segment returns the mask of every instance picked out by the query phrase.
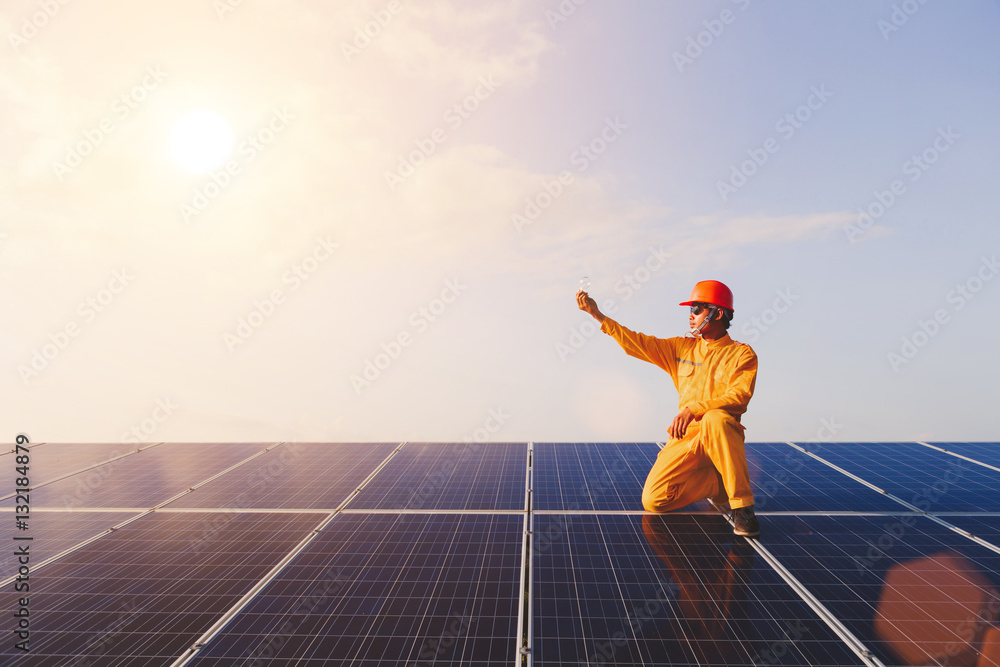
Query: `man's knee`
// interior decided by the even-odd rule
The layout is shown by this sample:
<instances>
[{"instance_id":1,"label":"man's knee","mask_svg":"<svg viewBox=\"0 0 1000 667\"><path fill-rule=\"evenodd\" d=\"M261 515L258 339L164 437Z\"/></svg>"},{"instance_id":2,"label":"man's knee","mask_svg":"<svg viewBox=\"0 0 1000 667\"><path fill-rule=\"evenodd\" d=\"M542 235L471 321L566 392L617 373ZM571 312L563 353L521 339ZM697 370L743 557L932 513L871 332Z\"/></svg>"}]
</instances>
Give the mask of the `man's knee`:
<instances>
[{"instance_id":1,"label":"man's knee","mask_svg":"<svg viewBox=\"0 0 1000 667\"><path fill-rule=\"evenodd\" d=\"M701 419L702 423L702 428L715 426L724 427L728 426L735 427L738 423L736 419L731 414L724 410L720 409L712 409L705 412Z\"/></svg>"}]
</instances>

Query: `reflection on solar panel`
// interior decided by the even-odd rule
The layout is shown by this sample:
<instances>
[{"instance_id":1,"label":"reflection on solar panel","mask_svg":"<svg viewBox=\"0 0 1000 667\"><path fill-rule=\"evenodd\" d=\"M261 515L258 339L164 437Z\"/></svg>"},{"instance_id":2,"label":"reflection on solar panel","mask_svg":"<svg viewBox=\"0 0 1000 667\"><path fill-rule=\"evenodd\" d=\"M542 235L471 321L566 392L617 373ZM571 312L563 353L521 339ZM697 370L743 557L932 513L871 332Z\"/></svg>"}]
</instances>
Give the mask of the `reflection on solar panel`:
<instances>
[{"instance_id":1,"label":"reflection on solar panel","mask_svg":"<svg viewBox=\"0 0 1000 667\"><path fill-rule=\"evenodd\" d=\"M926 445L936 448L940 448L952 453L970 458L982 464L1000 468L1000 449L993 443L926 443Z\"/></svg>"},{"instance_id":2,"label":"reflection on solar panel","mask_svg":"<svg viewBox=\"0 0 1000 667\"><path fill-rule=\"evenodd\" d=\"M840 443L813 450L820 457L858 476L922 510L939 512L948 511L968 512L987 511L1000 511L1000 471L996 471L918 444L906 443L880 443L876 450L871 443Z\"/></svg>"},{"instance_id":3,"label":"reflection on solar panel","mask_svg":"<svg viewBox=\"0 0 1000 667\"><path fill-rule=\"evenodd\" d=\"M165 447L161 445L93 467L50 484L39 486L32 491L33 506L71 509L77 507L153 507L196 484L265 449L263 445L226 443L203 444L183 443ZM6 500L5 507L13 506L12 500Z\"/></svg>"},{"instance_id":4,"label":"reflection on solar panel","mask_svg":"<svg viewBox=\"0 0 1000 667\"><path fill-rule=\"evenodd\" d=\"M943 664L981 667L1000 652L1000 475L1000 443L747 443L747 451L763 535L758 541L734 537L730 524L704 501L669 515L650 515L640 508L642 483L660 448L654 443L447 443L159 444L108 462L117 446L48 444L32 449L31 513L16 545L30 544L31 651L24 655L9 641L0 648L0 664L25 665L465 665L820 665ZM8 624L18 603L11 585L20 563L0 557ZM0 512L13 527L15 498L7 497Z\"/></svg>"},{"instance_id":5,"label":"reflection on solar panel","mask_svg":"<svg viewBox=\"0 0 1000 667\"><path fill-rule=\"evenodd\" d=\"M322 515L226 514L199 514L153 513L51 563L31 579L30 602L35 619L31 626L31 658L54 661L80 655L92 658L91 664L168 664L275 565L298 542L318 523ZM15 654L11 641L0 646L0 655Z\"/></svg>"},{"instance_id":6,"label":"reflection on solar panel","mask_svg":"<svg viewBox=\"0 0 1000 667\"><path fill-rule=\"evenodd\" d=\"M170 503L169 507L277 508L336 509L382 461L397 447L399 443L286 443L248 462L232 472L210 482Z\"/></svg>"},{"instance_id":7,"label":"reflection on solar panel","mask_svg":"<svg viewBox=\"0 0 1000 667\"><path fill-rule=\"evenodd\" d=\"M745 448L754 491L756 511L832 512L839 511L900 511L900 504L812 457L783 443L748 443Z\"/></svg>"},{"instance_id":8,"label":"reflection on solar panel","mask_svg":"<svg viewBox=\"0 0 1000 667\"><path fill-rule=\"evenodd\" d=\"M289 663L318 664L335 656L334 664L360 664L511 665L515 655L524 518L516 515L341 514L227 627L195 661L193 665L244 664L265 656Z\"/></svg>"},{"instance_id":9,"label":"reflection on solar panel","mask_svg":"<svg viewBox=\"0 0 1000 667\"><path fill-rule=\"evenodd\" d=\"M612 444L574 443L535 443L533 453L533 508L539 510L643 510L641 499L642 489L647 475L660 449L656 443L624 443Z\"/></svg>"},{"instance_id":10,"label":"reflection on solar panel","mask_svg":"<svg viewBox=\"0 0 1000 667\"><path fill-rule=\"evenodd\" d=\"M1000 621L1000 590L996 576L1000 569L1000 554L983 547L922 516L837 516L769 517L774 536L767 539L767 547L886 664L976 664L975 629Z\"/></svg>"},{"instance_id":11,"label":"reflection on solar panel","mask_svg":"<svg viewBox=\"0 0 1000 667\"><path fill-rule=\"evenodd\" d=\"M794 664L839 665L863 664L743 538L735 538L730 527L717 517L688 515L598 516L536 514L534 518L535 659L545 665L613 664L622 665L684 664L689 665L725 664L744 665L766 663L773 647L784 646Z\"/></svg>"},{"instance_id":12,"label":"reflection on solar panel","mask_svg":"<svg viewBox=\"0 0 1000 667\"><path fill-rule=\"evenodd\" d=\"M127 520L139 516L139 512L37 512L31 515L30 531L33 538L30 551L32 563L38 564L86 540L96 537ZM4 549L4 553L0 560L0 581L16 575L18 567L17 557L13 549Z\"/></svg>"},{"instance_id":13,"label":"reflection on solar panel","mask_svg":"<svg viewBox=\"0 0 1000 667\"><path fill-rule=\"evenodd\" d=\"M526 479L527 447L525 443L464 443L414 443L405 445L370 484L365 487L348 505L349 509L384 509L523 510Z\"/></svg>"}]
</instances>

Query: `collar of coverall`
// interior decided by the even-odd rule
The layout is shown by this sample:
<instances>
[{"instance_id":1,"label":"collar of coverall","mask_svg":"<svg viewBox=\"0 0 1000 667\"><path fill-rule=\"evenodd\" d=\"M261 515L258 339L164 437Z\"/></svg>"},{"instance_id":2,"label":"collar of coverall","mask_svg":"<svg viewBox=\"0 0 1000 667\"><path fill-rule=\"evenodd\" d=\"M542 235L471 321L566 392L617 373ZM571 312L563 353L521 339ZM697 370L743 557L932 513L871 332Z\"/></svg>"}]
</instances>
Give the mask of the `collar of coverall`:
<instances>
[{"instance_id":1,"label":"collar of coverall","mask_svg":"<svg viewBox=\"0 0 1000 667\"><path fill-rule=\"evenodd\" d=\"M710 340L703 338L699 338L702 344L706 346L707 348L712 349L719 347L725 347L733 342L728 332L721 337L715 340Z\"/></svg>"}]
</instances>

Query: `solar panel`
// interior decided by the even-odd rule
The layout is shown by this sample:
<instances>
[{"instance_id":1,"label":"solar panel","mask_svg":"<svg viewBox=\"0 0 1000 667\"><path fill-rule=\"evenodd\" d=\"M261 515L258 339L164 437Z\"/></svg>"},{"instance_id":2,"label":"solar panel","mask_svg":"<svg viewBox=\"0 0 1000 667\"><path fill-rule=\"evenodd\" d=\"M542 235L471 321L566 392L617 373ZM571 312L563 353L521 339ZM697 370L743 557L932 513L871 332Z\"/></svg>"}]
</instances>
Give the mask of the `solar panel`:
<instances>
[{"instance_id":1,"label":"solar panel","mask_svg":"<svg viewBox=\"0 0 1000 667\"><path fill-rule=\"evenodd\" d=\"M731 526L704 501L665 516L641 512L641 486L660 448L654 443L534 443L512 443L453 443L163 444L106 464L116 445L47 445L33 450L32 459L71 477L32 489L27 535L31 535L32 650L19 664L171 665L180 657L198 665L297 664L301 665L504 664L572 665L757 664L978 664L999 647L1000 628L1000 472L918 443L806 443L826 464L785 443L746 443L762 534L759 542L733 536ZM987 463L1000 446L995 443L930 443ZM524 560L525 518L532 522L530 559ZM14 663L11 644L0 649L0 663ZM932 518L911 510L892 496L936 514ZM0 558L0 572L13 573L14 560ZM179 494L177 499L153 513L140 512ZM0 511L14 525L11 497ZM205 647L190 653L193 641L208 637ZM524 508L527 484L532 486L530 513ZM107 528L135 518L113 533Z\"/></svg>"},{"instance_id":2,"label":"solar panel","mask_svg":"<svg viewBox=\"0 0 1000 667\"><path fill-rule=\"evenodd\" d=\"M618 665L734 665L773 664L772 656L787 656L782 664L839 665L863 664L755 551L743 538L735 538L729 525L717 516L679 515L615 515L593 516L535 514L533 535L534 615L534 660L543 665L613 664Z\"/></svg>"},{"instance_id":3,"label":"solar panel","mask_svg":"<svg viewBox=\"0 0 1000 667\"><path fill-rule=\"evenodd\" d=\"M643 511L641 499L644 482L660 449L656 443L534 443L532 467L533 487L533 510L593 511L626 510Z\"/></svg>"},{"instance_id":4,"label":"solar panel","mask_svg":"<svg viewBox=\"0 0 1000 667\"><path fill-rule=\"evenodd\" d=\"M336 509L380 463L397 447L399 443L285 443L242 465L235 470L202 486L170 503L169 507L225 508L314 509Z\"/></svg>"},{"instance_id":5,"label":"solar panel","mask_svg":"<svg viewBox=\"0 0 1000 667\"><path fill-rule=\"evenodd\" d=\"M25 531L12 530L13 536L31 536L30 545L31 562L38 564L86 540L103 533L125 520L137 516L137 512L37 512L30 514L29 529ZM18 567L17 558L14 553L15 544L13 548L5 549L0 560L0 582L16 574ZM13 523L13 516L9 513L0 513L0 517Z\"/></svg>"},{"instance_id":6,"label":"solar panel","mask_svg":"<svg viewBox=\"0 0 1000 667\"><path fill-rule=\"evenodd\" d=\"M121 457L135 454L138 449L157 446L152 444L126 444L88 443L84 444L68 443L49 443L42 446L31 446L30 451L30 477L33 487L49 482L65 475L87 469L106 467L109 460L116 459L120 461L109 465L115 466L120 464ZM9 498L12 494L4 494L1 498Z\"/></svg>"},{"instance_id":7,"label":"solar panel","mask_svg":"<svg viewBox=\"0 0 1000 667\"><path fill-rule=\"evenodd\" d=\"M767 530L766 547L886 664L934 664L947 659L949 664L976 664L974 634L966 631L1000 619L1000 554L976 544L925 517L911 514L892 517L838 516L770 516L761 528Z\"/></svg>"},{"instance_id":8,"label":"solar panel","mask_svg":"<svg viewBox=\"0 0 1000 667\"><path fill-rule=\"evenodd\" d=\"M95 507L150 508L262 450L264 446L259 444L215 443L207 444L181 443L166 447L162 445L122 458L32 490L31 498L33 506L59 508ZM3 501L6 507L13 507L13 499Z\"/></svg>"},{"instance_id":9,"label":"solar panel","mask_svg":"<svg viewBox=\"0 0 1000 667\"><path fill-rule=\"evenodd\" d=\"M253 664L253 660L276 660L283 664L432 665L512 665L515 655L524 518L517 515L399 514L340 514L193 660L192 665Z\"/></svg>"},{"instance_id":10,"label":"solar panel","mask_svg":"<svg viewBox=\"0 0 1000 667\"><path fill-rule=\"evenodd\" d=\"M902 507L897 502L785 443L748 443L745 448L750 473L756 511L832 512L843 511L869 512L878 511L898 512Z\"/></svg>"},{"instance_id":11,"label":"solar panel","mask_svg":"<svg viewBox=\"0 0 1000 667\"><path fill-rule=\"evenodd\" d=\"M152 513L54 562L33 575L30 598L32 613L30 659L50 664L76 656L87 656L92 664L113 667L120 665L168 665L319 523L321 515ZM12 642L3 642L0 655L16 655Z\"/></svg>"},{"instance_id":12,"label":"solar panel","mask_svg":"<svg viewBox=\"0 0 1000 667\"><path fill-rule=\"evenodd\" d=\"M392 509L435 510L524 510L527 464L527 443L469 443L407 443L346 507L351 510Z\"/></svg>"},{"instance_id":13,"label":"solar panel","mask_svg":"<svg viewBox=\"0 0 1000 667\"><path fill-rule=\"evenodd\" d=\"M941 442L926 443L927 444L944 449L950 452L974 459L978 462L996 467L1000 467L1000 446L996 443L975 443L963 442L959 443Z\"/></svg>"},{"instance_id":14,"label":"solar panel","mask_svg":"<svg viewBox=\"0 0 1000 667\"><path fill-rule=\"evenodd\" d=\"M877 448L869 443L839 443L823 446L816 455L864 479L922 510L958 512L1000 511L1000 473L939 451L914 443L879 443Z\"/></svg>"}]
</instances>

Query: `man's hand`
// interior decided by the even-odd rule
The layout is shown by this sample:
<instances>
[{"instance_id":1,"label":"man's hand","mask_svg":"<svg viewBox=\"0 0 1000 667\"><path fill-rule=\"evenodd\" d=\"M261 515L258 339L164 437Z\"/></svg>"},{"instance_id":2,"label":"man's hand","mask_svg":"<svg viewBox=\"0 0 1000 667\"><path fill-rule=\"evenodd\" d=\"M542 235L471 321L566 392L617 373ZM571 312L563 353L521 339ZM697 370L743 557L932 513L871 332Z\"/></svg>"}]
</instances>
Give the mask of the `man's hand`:
<instances>
[{"instance_id":1,"label":"man's hand","mask_svg":"<svg viewBox=\"0 0 1000 667\"><path fill-rule=\"evenodd\" d=\"M590 297L587 293L582 290L579 290L576 295L578 307L592 316L603 324L605 317L600 311L595 300Z\"/></svg>"},{"instance_id":2,"label":"man's hand","mask_svg":"<svg viewBox=\"0 0 1000 667\"><path fill-rule=\"evenodd\" d=\"M685 407L674 419L671 425L668 429L668 434L673 438L678 439L682 438L691 422L696 418L689 408Z\"/></svg>"}]
</instances>

